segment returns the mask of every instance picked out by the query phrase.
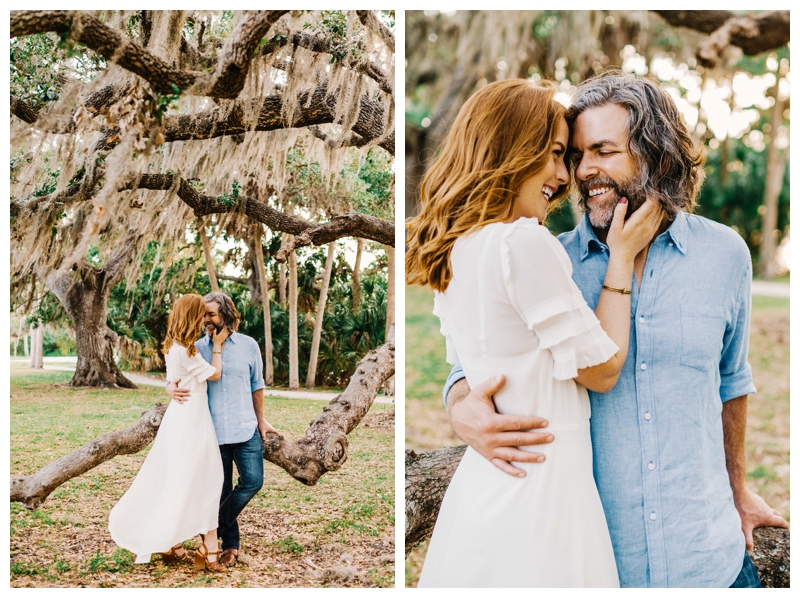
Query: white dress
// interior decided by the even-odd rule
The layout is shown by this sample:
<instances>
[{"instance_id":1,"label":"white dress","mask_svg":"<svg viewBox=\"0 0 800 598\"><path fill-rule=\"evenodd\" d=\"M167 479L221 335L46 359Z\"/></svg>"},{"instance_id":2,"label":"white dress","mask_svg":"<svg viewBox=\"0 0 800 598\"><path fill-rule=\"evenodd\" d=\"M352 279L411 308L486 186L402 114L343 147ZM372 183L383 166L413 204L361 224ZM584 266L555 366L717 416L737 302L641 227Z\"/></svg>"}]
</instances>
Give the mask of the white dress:
<instances>
[{"instance_id":1,"label":"white dress","mask_svg":"<svg viewBox=\"0 0 800 598\"><path fill-rule=\"evenodd\" d=\"M185 348L174 343L166 357L168 380L180 380L180 387L189 389L192 393L186 403L170 401L154 442L131 487L111 511L109 519L109 531L116 544L136 554L136 563L148 563L152 552L169 552L171 547L194 536L217 528L219 505L223 480L222 461L208 405L207 380L216 370L198 354L189 357Z\"/></svg>"},{"instance_id":2,"label":"white dress","mask_svg":"<svg viewBox=\"0 0 800 598\"><path fill-rule=\"evenodd\" d=\"M593 477L593 461L589 425L590 408L587 390L573 381L578 369L601 363L613 356L619 348L608 337L571 278L572 267L564 247L535 219L522 219L515 222L490 224L457 241L451 255L453 277L445 293L436 294L434 312L440 318L448 349L448 361L453 362L456 352L471 387L499 374L506 374L505 386L494 398L499 413L546 417L555 442L522 449L546 454L546 462L538 464L514 463L528 473L524 479L511 477L468 448L447 490L428 549L418 587L620 587L606 520Z\"/></svg>"}]
</instances>

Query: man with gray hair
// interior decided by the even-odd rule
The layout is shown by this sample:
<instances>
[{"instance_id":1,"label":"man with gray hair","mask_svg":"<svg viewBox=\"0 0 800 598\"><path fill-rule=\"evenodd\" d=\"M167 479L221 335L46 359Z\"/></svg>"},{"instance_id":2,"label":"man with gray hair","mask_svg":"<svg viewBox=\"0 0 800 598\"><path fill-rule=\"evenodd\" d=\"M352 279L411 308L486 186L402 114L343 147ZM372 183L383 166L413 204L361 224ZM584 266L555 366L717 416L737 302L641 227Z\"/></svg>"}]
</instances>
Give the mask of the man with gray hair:
<instances>
[{"instance_id":1,"label":"man with gray hair","mask_svg":"<svg viewBox=\"0 0 800 598\"><path fill-rule=\"evenodd\" d=\"M229 567L236 564L240 547L238 516L263 485L263 441L268 432L278 433L264 417L263 398L264 394L263 363L258 343L252 338L237 332L240 316L229 296L219 292L214 292L205 296L205 323L207 335L195 343L199 353L207 362L211 363L214 348L210 338L213 330L229 329L230 333L222 349L223 371L220 381L208 381L208 400L223 463L224 479L220 501L218 536L222 544L221 564ZM181 402L188 400L189 392L178 387L180 379L167 384L167 392L174 401ZM234 462L238 472L237 486L233 487L232 477Z\"/></svg>"},{"instance_id":2,"label":"man with gray hair","mask_svg":"<svg viewBox=\"0 0 800 598\"><path fill-rule=\"evenodd\" d=\"M763 525L789 527L782 517L745 486L744 438L748 394L755 392L747 356L749 335L751 259L744 241L730 228L692 214L703 177L703 156L693 143L672 98L652 80L611 71L580 85L567 115L572 130L571 161L574 180L585 215L575 230L558 236L573 263L573 278L591 308L596 306L601 292L631 292L632 325L628 357L616 386L606 394L589 391L595 477L609 527L622 587L762 587L746 549L752 549L752 529ZM517 447L558 441L543 418L496 414L491 398L505 383L501 375L470 390L457 363L443 392L455 433L496 466L510 475L525 475L512 462L542 463L544 455ZM605 242L614 209L621 197L627 197L633 213L649 196L659 201L666 213L652 242L636 257L631 289L603 289L609 250Z\"/></svg>"}]
</instances>

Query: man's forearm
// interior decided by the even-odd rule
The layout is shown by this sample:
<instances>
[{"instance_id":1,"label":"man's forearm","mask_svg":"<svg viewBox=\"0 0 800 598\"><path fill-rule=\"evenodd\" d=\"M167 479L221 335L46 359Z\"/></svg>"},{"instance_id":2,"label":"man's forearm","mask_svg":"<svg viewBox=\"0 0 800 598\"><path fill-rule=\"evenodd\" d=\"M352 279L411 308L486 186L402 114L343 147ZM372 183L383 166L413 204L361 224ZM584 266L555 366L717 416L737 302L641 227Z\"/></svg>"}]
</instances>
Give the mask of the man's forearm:
<instances>
[{"instance_id":1,"label":"man's forearm","mask_svg":"<svg viewBox=\"0 0 800 598\"><path fill-rule=\"evenodd\" d=\"M746 488L745 479L746 470L744 441L746 429L748 394L723 402L722 414L723 436L727 470L735 500Z\"/></svg>"},{"instance_id":2,"label":"man's forearm","mask_svg":"<svg viewBox=\"0 0 800 598\"><path fill-rule=\"evenodd\" d=\"M463 378L451 385L446 398L446 407L449 413L453 406L464 399L469 393L471 389L465 378Z\"/></svg>"},{"instance_id":3,"label":"man's forearm","mask_svg":"<svg viewBox=\"0 0 800 598\"><path fill-rule=\"evenodd\" d=\"M254 410L259 424L264 423L264 389L260 389L252 392L252 398Z\"/></svg>"}]
</instances>

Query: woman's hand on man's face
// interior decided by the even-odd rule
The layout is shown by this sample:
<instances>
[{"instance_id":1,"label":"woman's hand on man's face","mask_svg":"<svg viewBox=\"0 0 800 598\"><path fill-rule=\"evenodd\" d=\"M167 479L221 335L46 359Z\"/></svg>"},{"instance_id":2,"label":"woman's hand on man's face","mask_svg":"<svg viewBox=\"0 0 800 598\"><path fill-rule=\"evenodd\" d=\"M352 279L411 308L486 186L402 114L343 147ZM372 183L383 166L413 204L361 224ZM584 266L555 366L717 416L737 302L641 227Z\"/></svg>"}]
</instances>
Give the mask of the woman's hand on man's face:
<instances>
[{"instance_id":1,"label":"woman's hand on man's face","mask_svg":"<svg viewBox=\"0 0 800 598\"><path fill-rule=\"evenodd\" d=\"M211 325L210 330L211 337L213 342L215 346L222 346L230 335L230 331L227 327L223 327L221 330L217 331L216 328Z\"/></svg>"}]
</instances>

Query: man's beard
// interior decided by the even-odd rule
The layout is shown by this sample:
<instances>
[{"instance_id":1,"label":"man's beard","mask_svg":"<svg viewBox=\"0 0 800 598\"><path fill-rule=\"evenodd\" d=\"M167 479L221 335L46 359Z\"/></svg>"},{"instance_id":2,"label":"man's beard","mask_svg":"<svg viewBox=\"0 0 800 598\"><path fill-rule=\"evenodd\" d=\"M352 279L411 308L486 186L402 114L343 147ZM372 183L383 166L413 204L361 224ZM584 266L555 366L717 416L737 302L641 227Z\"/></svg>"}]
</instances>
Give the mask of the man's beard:
<instances>
[{"instance_id":1,"label":"man's beard","mask_svg":"<svg viewBox=\"0 0 800 598\"><path fill-rule=\"evenodd\" d=\"M210 335L212 334L209 330L210 327L213 327L218 335L221 331L223 327L222 325L218 326L212 322L209 322L205 324L205 332Z\"/></svg>"},{"instance_id":2,"label":"man's beard","mask_svg":"<svg viewBox=\"0 0 800 598\"><path fill-rule=\"evenodd\" d=\"M634 190L636 186L633 179L618 183L607 177L596 177L587 181L578 182L579 200L579 205L588 215L591 224L595 229L608 230L613 219L615 209L621 197L627 197L629 206L625 216L626 221L645 201L645 196L640 192ZM593 188L602 187L610 187L614 194L601 204L588 205L590 184Z\"/></svg>"}]
</instances>

